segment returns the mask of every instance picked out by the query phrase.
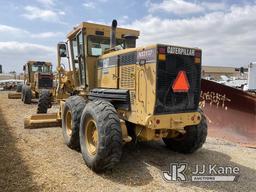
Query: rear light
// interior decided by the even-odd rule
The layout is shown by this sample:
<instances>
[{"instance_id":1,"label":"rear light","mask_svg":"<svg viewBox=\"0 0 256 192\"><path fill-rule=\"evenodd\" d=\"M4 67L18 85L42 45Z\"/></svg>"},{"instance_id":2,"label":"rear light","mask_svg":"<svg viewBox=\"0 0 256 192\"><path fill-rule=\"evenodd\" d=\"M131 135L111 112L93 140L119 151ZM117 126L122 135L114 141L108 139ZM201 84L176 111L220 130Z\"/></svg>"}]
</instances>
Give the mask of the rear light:
<instances>
[{"instance_id":1,"label":"rear light","mask_svg":"<svg viewBox=\"0 0 256 192\"><path fill-rule=\"evenodd\" d=\"M201 62L201 58L199 58L195 57L195 62L194 60L195 64L200 64Z\"/></svg>"},{"instance_id":2,"label":"rear light","mask_svg":"<svg viewBox=\"0 0 256 192\"><path fill-rule=\"evenodd\" d=\"M195 57L199 57L200 59L201 55L201 51L200 50L196 50L195 53Z\"/></svg>"},{"instance_id":3,"label":"rear light","mask_svg":"<svg viewBox=\"0 0 256 192\"><path fill-rule=\"evenodd\" d=\"M165 61L166 59L166 55L164 54L160 54L159 53L158 58L160 61Z\"/></svg>"},{"instance_id":4,"label":"rear light","mask_svg":"<svg viewBox=\"0 0 256 192\"><path fill-rule=\"evenodd\" d=\"M162 47L161 46L158 50L159 54L165 54L166 52L166 48Z\"/></svg>"},{"instance_id":5,"label":"rear light","mask_svg":"<svg viewBox=\"0 0 256 192\"><path fill-rule=\"evenodd\" d=\"M194 60L195 64L200 64L201 62L201 50L196 50L195 53L195 59Z\"/></svg>"},{"instance_id":6,"label":"rear light","mask_svg":"<svg viewBox=\"0 0 256 192\"><path fill-rule=\"evenodd\" d=\"M197 121L195 120L200 121L201 120L200 115L193 115L191 118L192 121Z\"/></svg>"}]
</instances>

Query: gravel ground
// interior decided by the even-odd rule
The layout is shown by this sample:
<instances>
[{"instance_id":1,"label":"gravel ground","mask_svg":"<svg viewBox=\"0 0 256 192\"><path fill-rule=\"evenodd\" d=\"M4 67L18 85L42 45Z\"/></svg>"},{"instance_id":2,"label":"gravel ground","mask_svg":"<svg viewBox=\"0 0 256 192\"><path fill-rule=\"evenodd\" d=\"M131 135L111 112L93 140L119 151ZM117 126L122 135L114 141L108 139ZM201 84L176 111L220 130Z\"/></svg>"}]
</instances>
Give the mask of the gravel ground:
<instances>
[{"instance_id":1,"label":"gravel ground","mask_svg":"<svg viewBox=\"0 0 256 192\"><path fill-rule=\"evenodd\" d=\"M232 191L256 191L256 150L239 146L233 143L228 142L209 137L202 149L191 155L183 155L167 150L162 142L156 142L140 143L136 145L125 145L121 161L113 171L102 174L96 174L86 167L81 156L80 152L69 149L63 142L62 133L60 128L51 128L28 130L24 129L23 124L23 118L36 112L36 104L25 105L19 100L7 100L7 92L0 92L0 191L92 191L187 191L223 191L227 192ZM194 164L211 164L235 166L240 167L240 176L237 182L167 182L162 179L162 171L168 171L170 163L175 162L188 162L190 170Z\"/></svg>"}]
</instances>

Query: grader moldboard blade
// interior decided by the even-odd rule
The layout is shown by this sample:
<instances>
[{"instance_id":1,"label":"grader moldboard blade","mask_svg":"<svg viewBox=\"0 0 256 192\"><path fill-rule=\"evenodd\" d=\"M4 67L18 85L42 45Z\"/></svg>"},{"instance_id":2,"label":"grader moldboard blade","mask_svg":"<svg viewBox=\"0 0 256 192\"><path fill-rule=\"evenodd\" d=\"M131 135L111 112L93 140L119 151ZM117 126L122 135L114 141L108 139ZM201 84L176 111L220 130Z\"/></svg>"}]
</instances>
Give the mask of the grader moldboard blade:
<instances>
[{"instance_id":1,"label":"grader moldboard blade","mask_svg":"<svg viewBox=\"0 0 256 192\"><path fill-rule=\"evenodd\" d=\"M24 128L27 129L35 129L40 128L53 127L57 127L61 126L61 120L58 115L58 113L51 113L47 114L38 114L32 115L26 118L25 117L24 124Z\"/></svg>"},{"instance_id":2,"label":"grader moldboard blade","mask_svg":"<svg viewBox=\"0 0 256 192\"><path fill-rule=\"evenodd\" d=\"M201 106L205 113L208 121L209 133L210 136L216 137L232 141L248 147L256 148L256 96L238 89L223 85L215 82L202 79L201 84Z\"/></svg>"},{"instance_id":3,"label":"grader moldboard blade","mask_svg":"<svg viewBox=\"0 0 256 192\"><path fill-rule=\"evenodd\" d=\"M21 99L21 93L8 93L8 99Z\"/></svg>"}]
</instances>

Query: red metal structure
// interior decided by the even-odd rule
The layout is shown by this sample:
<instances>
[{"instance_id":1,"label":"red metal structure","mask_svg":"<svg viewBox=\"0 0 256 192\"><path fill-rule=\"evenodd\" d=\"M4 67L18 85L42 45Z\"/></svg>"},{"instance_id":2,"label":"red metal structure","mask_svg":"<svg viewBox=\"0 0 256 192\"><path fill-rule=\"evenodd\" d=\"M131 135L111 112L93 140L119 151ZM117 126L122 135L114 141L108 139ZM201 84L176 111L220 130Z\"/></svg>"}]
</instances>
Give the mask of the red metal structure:
<instances>
[{"instance_id":1,"label":"red metal structure","mask_svg":"<svg viewBox=\"0 0 256 192\"><path fill-rule=\"evenodd\" d=\"M202 79L201 84L201 105L207 117L209 130L209 134L212 136L221 138L233 141L249 147L256 147L256 95L251 94L241 90L227 86L211 81Z\"/></svg>"}]
</instances>

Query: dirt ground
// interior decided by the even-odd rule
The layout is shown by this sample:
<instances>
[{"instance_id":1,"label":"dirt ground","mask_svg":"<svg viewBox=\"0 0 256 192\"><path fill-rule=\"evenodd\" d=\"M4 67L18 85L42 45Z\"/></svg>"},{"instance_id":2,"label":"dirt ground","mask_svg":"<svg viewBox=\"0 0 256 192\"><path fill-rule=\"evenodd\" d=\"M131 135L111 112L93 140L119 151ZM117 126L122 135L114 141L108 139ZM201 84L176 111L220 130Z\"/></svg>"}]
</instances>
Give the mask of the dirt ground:
<instances>
[{"instance_id":1,"label":"dirt ground","mask_svg":"<svg viewBox=\"0 0 256 192\"><path fill-rule=\"evenodd\" d=\"M84 163L80 152L69 149L63 141L61 128L49 128L29 130L23 128L23 118L36 112L36 104L29 105L25 105L19 100L7 100L7 92L0 92L0 191L97 191L204 191L222 191L226 192L233 191L256 191L256 150L239 146L233 143L223 141L208 137L207 141L203 148L195 153L190 155L184 155L173 152L167 149L162 142L140 143L136 145L126 145L123 150L123 156L121 161L113 171L102 174L96 174L89 169ZM186 162L190 165L201 164L213 164L235 166L240 167L240 176L237 182L167 182L162 179L162 171L168 171L170 163Z\"/></svg>"}]
</instances>

